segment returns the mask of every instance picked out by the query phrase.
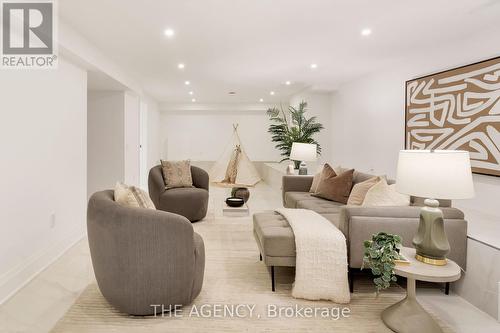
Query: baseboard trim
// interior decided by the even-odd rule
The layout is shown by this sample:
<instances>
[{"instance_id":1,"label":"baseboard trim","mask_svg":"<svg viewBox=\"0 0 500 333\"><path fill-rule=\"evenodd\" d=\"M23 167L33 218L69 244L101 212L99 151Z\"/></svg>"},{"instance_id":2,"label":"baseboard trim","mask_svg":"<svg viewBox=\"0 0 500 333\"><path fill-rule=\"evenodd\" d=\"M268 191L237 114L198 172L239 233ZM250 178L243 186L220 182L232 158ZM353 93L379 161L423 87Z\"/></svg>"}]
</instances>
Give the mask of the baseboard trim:
<instances>
[{"instance_id":1,"label":"baseboard trim","mask_svg":"<svg viewBox=\"0 0 500 333\"><path fill-rule=\"evenodd\" d=\"M82 228L75 228L58 242L42 251L36 253L29 257L29 258L1 276L0 277L0 305L4 303L30 282L34 278L62 256L65 253L78 242L85 237L86 233Z\"/></svg>"}]
</instances>

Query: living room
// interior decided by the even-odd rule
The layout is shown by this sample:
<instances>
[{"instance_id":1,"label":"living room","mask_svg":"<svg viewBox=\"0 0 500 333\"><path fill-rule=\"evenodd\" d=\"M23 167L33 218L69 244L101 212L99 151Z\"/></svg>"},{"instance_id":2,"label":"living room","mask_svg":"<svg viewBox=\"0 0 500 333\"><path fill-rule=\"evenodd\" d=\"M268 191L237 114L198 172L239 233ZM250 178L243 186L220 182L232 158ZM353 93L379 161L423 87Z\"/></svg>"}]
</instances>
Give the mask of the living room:
<instances>
[{"instance_id":1,"label":"living room","mask_svg":"<svg viewBox=\"0 0 500 333\"><path fill-rule=\"evenodd\" d=\"M221 332L312 332L329 330L343 332L500 332L500 207L500 45L500 2L493 0L394 1L324 1L320 0L222 1L45 0L41 1L2 1L2 59L0 73L3 152L2 210L0 242L0 332Z\"/></svg>"}]
</instances>

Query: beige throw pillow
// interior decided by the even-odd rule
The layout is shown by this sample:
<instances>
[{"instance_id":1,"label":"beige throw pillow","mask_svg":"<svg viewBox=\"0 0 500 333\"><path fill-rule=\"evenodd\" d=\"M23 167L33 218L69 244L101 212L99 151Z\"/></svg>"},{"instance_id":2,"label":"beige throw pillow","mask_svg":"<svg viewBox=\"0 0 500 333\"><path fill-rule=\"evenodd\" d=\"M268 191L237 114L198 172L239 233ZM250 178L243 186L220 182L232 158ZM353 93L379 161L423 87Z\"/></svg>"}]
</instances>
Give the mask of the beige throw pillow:
<instances>
[{"instance_id":1,"label":"beige throw pillow","mask_svg":"<svg viewBox=\"0 0 500 333\"><path fill-rule=\"evenodd\" d=\"M381 178L379 182L369 189L367 193L363 202L363 206L410 206L410 196L396 192L396 184L388 185L385 178Z\"/></svg>"},{"instance_id":2,"label":"beige throw pillow","mask_svg":"<svg viewBox=\"0 0 500 333\"><path fill-rule=\"evenodd\" d=\"M322 174L322 177L317 189L317 191L312 195L314 196L341 203L346 204L348 200L350 192L351 192L354 169L349 170L337 176L335 172L328 164L326 164Z\"/></svg>"},{"instance_id":3,"label":"beige throw pillow","mask_svg":"<svg viewBox=\"0 0 500 333\"><path fill-rule=\"evenodd\" d=\"M139 188L132 186L128 186L122 183L117 182L115 186L114 193L114 197L115 201L121 205L129 207L143 208L152 209L156 209L152 201L147 193Z\"/></svg>"},{"instance_id":4,"label":"beige throw pillow","mask_svg":"<svg viewBox=\"0 0 500 333\"><path fill-rule=\"evenodd\" d=\"M193 185L190 162L189 160L179 161L165 161L161 160L162 171L164 178L166 189L184 187L192 187Z\"/></svg>"},{"instance_id":5,"label":"beige throw pillow","mask_svg":"<svg viewBox=\"0 0 500 333\"><path fill-rule=\"evenodd\" d=\"M369 189L378 183L381 179L380 177L374 177L354 185L348 199L347 204L348 205L362 205L366 195Z\"/></svg>"}]
</instances>

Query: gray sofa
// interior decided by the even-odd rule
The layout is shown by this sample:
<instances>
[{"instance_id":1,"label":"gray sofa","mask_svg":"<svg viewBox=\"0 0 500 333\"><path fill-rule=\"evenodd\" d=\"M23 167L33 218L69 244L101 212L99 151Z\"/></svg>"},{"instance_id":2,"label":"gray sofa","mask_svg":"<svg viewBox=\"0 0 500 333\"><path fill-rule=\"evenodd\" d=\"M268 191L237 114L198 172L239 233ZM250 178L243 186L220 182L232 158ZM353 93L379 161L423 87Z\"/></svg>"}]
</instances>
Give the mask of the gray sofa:
<instances>
[{"instance_id":1,"label":"gray sofa","mask_svg":"<svg viewBox=\"0 0 500 333\"><path fill-rule=\"evenodd\" d=\"M166 190L161 165L157 165L150 170L148 181L149 194L157 209L181 215L193 222L203 219L206 215L208 206L209 194L209 178L208 174L205 170L191 165L191 171L194 188L174 188Z\"/></svg>"},{"instance_id":2,"label":"gray sofa","mask_svg":"<svg viewBox=\"0 0 500 333\"><path fill-rule=\"evenodd\" d=\"M370 239L372 235L382 231L402 236L404 246L412 247L412 240L418 228L419 221L420 207L423 203L423 198L411 197L411 206L401 207L372 207L350 206L312 196L309 191L314 176L283 176L282 186L283 206L289 208L300 208L314 210L323 216L339 228L346 235L348 250L348 260L350 271L361 268L363 260L363 241ZM275 212L270 211L254 214L254 235L260 250L261 256L267 266L271 267L274 288L274 266L295 266L295 242L293 232L287 221ZM445 229L452 249L448 257L465 269L466 265L467 233L467 223L464 219L464 215L460 210L451 207L451 201L440 200L441 208L444 214ZM354 184L361 182L374 176L355 171L353 180Z\"/></svg>"},{"instance_id":3,"label":"gray sofa","mask_svg":"<svg viewBox=\"0 0 500 333\"><path fill-rule=\"evenodd\" d=\"M122 312L134 315L152 315L155 311L154 304L161 305L168 309L169 305L189 305L201 291L204 276L205 254L203 238L194 232L190 222L183 216L156 210L125 207L115 202L112 189L92 194L88 204L87 223L89 245L96 279L100 290L109 303ZM159 306L155 312L162 311Z\"/></svg>"}]
</instances>

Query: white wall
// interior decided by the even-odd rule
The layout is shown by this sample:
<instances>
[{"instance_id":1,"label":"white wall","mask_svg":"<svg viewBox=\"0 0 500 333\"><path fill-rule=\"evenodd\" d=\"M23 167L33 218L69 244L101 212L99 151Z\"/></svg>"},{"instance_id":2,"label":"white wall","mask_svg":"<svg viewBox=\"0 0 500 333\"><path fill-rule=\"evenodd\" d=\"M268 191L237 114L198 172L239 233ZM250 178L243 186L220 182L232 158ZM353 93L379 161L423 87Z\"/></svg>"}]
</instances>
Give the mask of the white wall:
<instances>
[{"instance_id":1,"label":"white wall","mask_svg":"<svg viewBox=\"0 0 500 333\"><path fill-rule=\"evenodd\" d=\"M279 153L274 147L274 143L271 142L271 137L267 130L269 126L269 121L264 109L260 110L232 110L219 111L210 109L191 111L186 110L162 112L160 123L161 141L161 158L175 160L190 159L194 161L215 161L221 156L229 142L233 131L232 124L238 123L240 137L247 154L252 161L277 161L281 159Z\"/></svg>"},{"instance_id":2,"label":"white wall","mask_svg":"<svg viewBox=\"0 0 500 333\"><path fill-rule=\"evenodd\" d=\"M140 185L140 108L139 97L131 93L127 92L124 95L124 110L123 108L124 116L124 133L125 161L124 159L125 173L124 178L126 184L138 186Z\"/></svg>"},{"instance_id":3,"label":"white wall","mask_svg":"<svg viewBox=\"0 0 500 333\"><path fill-rule=\"evenodd\" d=\"M147 165L148 169L158 164L161 156L161 145L162 139L160 130L161 124L161 118L159 109L158 104L154 101L147 98L143 100L147 103L147 120L148 124L147 129Z\"/></svg>"},{"instance_id":4,"label":"white wall","mask_svg":"<svg viewBox=\"0 0 500 333\"><path fill-rule=\"evenodd\" d=\"M125 176L124 163L125 159L124 154L124 139L125 135L124 130L124 96L123 92L108 91L93 92L88 93L88 126L87 130L88 140L88 155L87 166L88 170L87 189L89 198L94 192L106 189L114 188L116 181L124 181Z\"/></svg>"},{"instance_id":5,"label":"white wall","mask_svg":"<svg viewBox=\"0 0 500 333\"><path fill-rule=\"evenodd\" d=\"M308 104L306 115L306 117L316 116L318 122L323 124L324 128L320 133L315 136L315 138L322 147L322 153L318 160L318 163L329 161L331 158L331 147L330 143L331 139L331 126L332 116L331 111L332 95L331 93L310 91L304 91L291 97L290 101L290 105L297 107L302 101L306 101Z\"/></svg>"},{"instance_id":6,"label":"white wall","mask_svg":"<svg viewBox=\"0 0 500 333\"><path fill-rule=\"evenodd\" d=\"M86 72L60 58L58 70L22 70L2 71L0 75L0 107L2 118L0 125L0 141L2 145L2 151L0 199L2 203L0 213L0 303L84 235L86 210L86 120Z\"/></svg>"},{"instance_id":7,"label":"white wall","mask_svg":"<svg viewBox=\"0 0 500 333\"><path fill-rule=\"evenodd\" d=\"M396 172L398 151L404 147L404 119L405 81L413 78L490 58L500 55L500 44L494 42L500 34L500 29L494 31L487 31L471 40L466 40L459 43L447 44L418 54L400 61L395 61L393 66L342 85L334 95L332 101L332 162L379 174L386 174L390 177L394 177ZM469 223L469 235L484 242L500 247L500 210L497 205L500 194L500 177L474 175L476 195L474 199L454 202L454 205L462 209ZM481 284L475 293L482 293L482 298L498 298L498 283L500 276L491 272L483 272L490 276L488 284ZM477 270L485 269L472 260L468 264L468 269ZM480 304L473 303L491 314L497 310ZM476 282L466 284L477 286Z\"/></svg>"}]
</instances>

